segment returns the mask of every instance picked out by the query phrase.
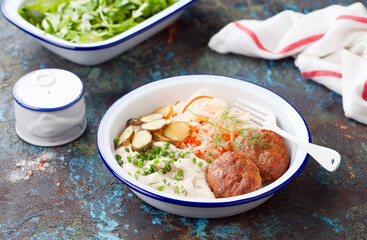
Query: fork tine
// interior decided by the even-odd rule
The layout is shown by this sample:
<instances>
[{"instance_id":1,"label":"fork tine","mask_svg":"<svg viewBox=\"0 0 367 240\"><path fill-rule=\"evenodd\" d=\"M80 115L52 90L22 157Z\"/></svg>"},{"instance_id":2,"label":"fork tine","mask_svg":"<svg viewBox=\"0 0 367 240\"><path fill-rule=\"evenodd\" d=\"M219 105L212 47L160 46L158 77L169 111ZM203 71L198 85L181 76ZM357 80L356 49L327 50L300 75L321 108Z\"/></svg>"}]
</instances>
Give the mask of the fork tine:
<instances>
[{"instance_id":1,"label":"fork tine","mask_svg":"<svg viewBox=\"0 0 367 240\"><path fill-rule=\"evenodd\" d=\"M237 97L237 101L241 103L242 104L244 104L258 113L264 115L265 118L269 117L273 115L274 115L274 113L268 109L262 106L247 102L245 100L238 98Z\"/></svg>"},{"instance_id":2,"label":"fork tine","mask_svg":"<svg viewBox=\"0 0 367 240\"><path fill-rule=\"evenodd\" d=\"M252 117L250 117L250 121L254 124L258 126L256 127L263 127L264 126L264 122Z\"/></svg>"},{"instance_id":3,"label":"fork tine","mask_svg":"<svg viewBox=\"0 0 367 240\"><path fill-rule=\"evenodd\" d=\"M265 117L268 115L263 111L262 110L264 109L261 109L259 110L260 107L252 104L241 99L237 98L236 104L239 106L246 107L244 108L250 109L248 110L252 113L256 113L257 116L261 115ZM242 104L239 104L240 103Z\"/></svg>"},{"instance_id":4,"label":"fork tine","mask_svg":"<svg viewBox=\"0 0 367 240\"><path fill-rule=\"evenodd\" d=\"M251 113L251 116L262 121L265 121L266 117L266 115L261 113L251 106L248 106L244 104L244 105L238 103L237 101L235 104L235 105L241 108L241 109Z\"/></svg>"},{"instance_id":5,"label":"fork tine","mask_svg":"<svg viewBox=\"0 0 367 240\"><path fill-rule=\"evenodd\" d=\"M261 116L255 113L251 110L237 103L234 104L238 107L240 107L235 109L242 111L246 111L250 113L250 122L251 122L259 127L263 127L265 124L266 119L265 119Z\"/></svg>"}]
</instances>

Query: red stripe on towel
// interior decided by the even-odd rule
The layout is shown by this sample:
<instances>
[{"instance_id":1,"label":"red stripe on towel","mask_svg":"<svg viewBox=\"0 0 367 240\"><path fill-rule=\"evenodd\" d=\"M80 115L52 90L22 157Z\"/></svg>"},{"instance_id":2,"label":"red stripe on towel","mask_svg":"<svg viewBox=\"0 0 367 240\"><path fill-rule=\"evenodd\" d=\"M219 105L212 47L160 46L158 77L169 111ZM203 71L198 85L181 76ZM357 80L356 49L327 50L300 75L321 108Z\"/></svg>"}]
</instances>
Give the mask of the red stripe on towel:
<instances>
[{"instance_id":1,"label":"red stripe on towel","mask_svg":"<svg viewBox=\"0 0 367 240\"><path fill-rule=\"evenodd\" d=\"M257 36L253 31L237 22L236 20L235 22L233 22L235 25L236 26L241 30L248 34L253 40L258 47L258 48L267 52L272 53L272 52L264 47L261 43Z\"/></svg>"},{"instance_id":2,"label":"red stripe on towel","mask_svg":"<svg viewBox=\"0 0 367 240\"><path fill-rule=\"evenodd\" d=\"M320 77L331 77L342 78L342 74L341 73L325 70L316 70L318 71L303 72L301 73L303 77L307 78Z\"/></svg>"},{"instance_id":3,"label":"red stripe on towel","mask_svg":"<svg viewBox=\"0 0 367 240\"><path fill-rule=\"evenodd\" d=\"M325 35L323 34L317 34L319 35L315 35L302 39L287 46L278 53L276 54L284 54L295 49L307 44L314 42L320 39Z\"/></svg>"},{"instance_id":4,"label":"red stripe on towel","mask_svg":"<svg viewBox=\"0 0 367 240\"><path fill-rule=\"evenodd\" d=\"M325 35L323 34L319 34L308 37L295 42L287 46L277 53L275 53L265 48L260 41L256 34L250 29L240 24L240 23L236 21L234 22L233 22L238 28L248 34L252 39L259 49L274 54L284 54L302 46L303 46L312 42L314 42L320 39Z\"/></svg>"},{"instance_id":5,"label":"red stripe on towel","mask_svg":"<svg viewBox=\"0 0 367 240\"><path fill-rule=\"evenodd\" d=\"M363 100L367 101L367 79L364 84L363 91L362 92L362 96Z\"/></svg>"},{"instance_id":6,"label":"red stripe on towel","mask_svg":"<svg viewBox=\"0 0 367 240\"><path fill-rule=\"evenodd\" d=\"M363 17L361 17L350 15L342 15L338 17L337 16L337 20L351 20L363 23L367 23L367 18Z\"/></svg>"}]
</instances>

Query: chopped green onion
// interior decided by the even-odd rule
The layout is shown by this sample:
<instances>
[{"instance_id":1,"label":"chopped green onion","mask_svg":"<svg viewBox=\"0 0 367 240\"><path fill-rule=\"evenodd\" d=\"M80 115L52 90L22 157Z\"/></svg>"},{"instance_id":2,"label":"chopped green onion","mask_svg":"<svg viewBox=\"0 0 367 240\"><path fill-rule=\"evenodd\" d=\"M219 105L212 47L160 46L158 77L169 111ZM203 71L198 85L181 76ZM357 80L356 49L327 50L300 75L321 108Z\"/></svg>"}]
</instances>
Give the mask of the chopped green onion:
<instances>
[{"instance_id":1,"label":"chopped green onion","mask_svg":"<svg viewBox=\"0 0 367 240\"><path fill-rule=\"evenodd\" d=\"M182 158L184 158L185 157L187 153L186 153L182 151L179 153L179 157Z\"/></svg>"},{"instance_id":2,"label":"chopped green onion","mask_svg":"<svg viewBox=\"0 0 367 240\"><path fill-rule=\"evenodd\" d=\"M178 181L183 180L184 176L183 171L182 170L178 170L176 174L173 179Z\"/></svg>"},{"instance_id":3,"label":"chopped green onion","mask_svg":"<svg viewBox=\"0 0 367 240\"><path fill-rule=\"evenodd\" d=\"M113 140L115 145L117 145L120 140L119 137L117 137Z\"/></svg>"},{"instance_id":4,"label":"chopped green onion","mask_svg":"<svg viewBox=\"0 0 367 240\"><path fill-rule=\"evenodd\" d=\"M123 160L121 159L121 155L117 154L116 153L115 158L117 161L119 165L123 164Z\"/></svg>"},{"instance_id":5,"label":"chopped green onion","mask_svg":"<svg viewBox=\"0 0 367 240\"><path fill-rule=\"evenodd\" d=\"M143 162L139 162L138 164L138 168L142 168L143 166Z\"/></svg>"}]
</instances>

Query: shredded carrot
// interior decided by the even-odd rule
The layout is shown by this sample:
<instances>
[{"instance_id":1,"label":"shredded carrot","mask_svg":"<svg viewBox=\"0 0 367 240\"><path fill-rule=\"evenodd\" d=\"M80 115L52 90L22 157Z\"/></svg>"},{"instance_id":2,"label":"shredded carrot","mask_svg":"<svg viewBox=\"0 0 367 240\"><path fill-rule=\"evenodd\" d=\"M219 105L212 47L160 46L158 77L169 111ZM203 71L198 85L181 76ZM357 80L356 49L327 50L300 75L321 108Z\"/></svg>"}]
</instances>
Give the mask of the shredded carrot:
<instances>
[{"instance_id":1,"label":"shredded carrot","mask_svg":"<svg viewBox=\"0 0 367 240\"><path fill-rule=\"evenodd\" d=\"M205 95L202 95L198 96L192 99L185 107L182 112L183 114L191 104L195 101L202 98L207 98L214 99L212 98L214 97Z\"/></svg>"},{"instance_id":2,"label":"shredded carrot","mask_svg":"<svg viewBox=\"0 0 367 240\"><path fill-rule=\"evenodd\" d=\"M194 136L191 137L183 143L188 144L195 146L200 146L201 144L201 142L195 139L197 138Z\"/></svg>"}]
</instances>

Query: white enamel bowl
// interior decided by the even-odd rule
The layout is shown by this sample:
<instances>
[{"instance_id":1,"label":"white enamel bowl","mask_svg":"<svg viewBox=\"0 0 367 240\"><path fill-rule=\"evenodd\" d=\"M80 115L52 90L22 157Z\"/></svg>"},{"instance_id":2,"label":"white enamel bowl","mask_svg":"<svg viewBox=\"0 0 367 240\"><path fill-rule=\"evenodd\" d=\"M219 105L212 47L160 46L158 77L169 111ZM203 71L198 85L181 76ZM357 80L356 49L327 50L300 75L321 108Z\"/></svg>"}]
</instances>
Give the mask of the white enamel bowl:
<instances>
[{"instance_id":1,"label":"white enamel bowl","mask_svg":"<svg viewBox=\"0 0 367 240\"><path fill-rule=\"evenodd\" d=\"M290 155L291 162L289 168L284 175L272 183L252 193L234 197L217 199L199 199L180 197L164 193L144 185L126 173L118 164L115 159L113 139L117 137L125 127L125 123L128 119L146 114L161 106L174 103L178 100L185 100L200 88L206 87L212 96L216 96L225 100L231 105L237 97L248 100L272 110L276 114L280 127L302 140L311 142L307 125L296 109L287 101L273 92L265 88L246 81L221 76L203 75L189 75L170 78L150 83L138 88L119 99L110 107L101 120L97 135L97 144L102 159L112 174L125 184L140 198L147 203L157 208L176 215L199 218L214 218L230 216L244 212L254 208L265 202L275 193L285 186L302 171L307 161L308 154L290 143L286 142Z\"/></svg>"},{"instance_id":2,"label":"white enamel bowl","mask_svg":"<svg viewBox=\"0 0 367 240\"><path fill-rule=\"evenodd\" d=\"M49 34L31 24L21 17L18 10L26 0L3 0L1 4L1 10L5 18L10 22L25 32L36 38L37 41L46 48L70 61L83 65L96 65L104 62L124 52L142 42L171 24L182 14L185 7L186 7L196 0L181 0L134 27L110 39L94 43L85 43L81 44L73 43L64 40Z\"/></svg>"}]
</instances>

